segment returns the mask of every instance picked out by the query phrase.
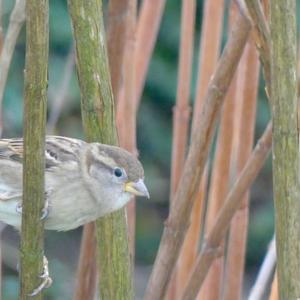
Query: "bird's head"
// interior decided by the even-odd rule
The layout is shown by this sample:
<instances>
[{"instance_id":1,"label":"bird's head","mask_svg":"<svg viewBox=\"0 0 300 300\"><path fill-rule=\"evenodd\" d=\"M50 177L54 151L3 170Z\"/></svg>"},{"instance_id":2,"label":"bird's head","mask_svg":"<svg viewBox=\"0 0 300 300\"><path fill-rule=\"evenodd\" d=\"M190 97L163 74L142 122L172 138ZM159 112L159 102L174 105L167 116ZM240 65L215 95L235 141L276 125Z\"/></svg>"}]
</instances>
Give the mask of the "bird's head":
<instances>
[{"instance_id":1,"label":"bird's head","mask_svg":"<svg viewBox=\"0 0 300 300\"><path fill-rule=\"evenodd\" d=\"M144 171L142 166L138 159L129 152L119 147L95 143L89 144L85 152L85 172L85 176L90 180L86 180L92 193L97 200L101 201L105 201L107 205L110 205L115 208L119 208L127 203L133 195L138 196L144 196L149 198L149 193L144 182Z\"/></svg>"}]
</instances>

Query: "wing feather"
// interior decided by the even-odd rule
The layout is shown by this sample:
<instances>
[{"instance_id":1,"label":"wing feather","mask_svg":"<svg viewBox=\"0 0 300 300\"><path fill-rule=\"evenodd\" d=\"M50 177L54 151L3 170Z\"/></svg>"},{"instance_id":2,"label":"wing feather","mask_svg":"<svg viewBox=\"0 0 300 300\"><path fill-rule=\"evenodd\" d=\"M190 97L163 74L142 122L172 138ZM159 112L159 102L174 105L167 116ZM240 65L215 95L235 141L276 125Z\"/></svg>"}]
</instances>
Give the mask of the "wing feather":
<instances>
[{"instance_id":1,"label":"wing feather","mask_svg":"<svg viewBox=\"0 0 300 300\"><path fill-rule=\"evenodd\" d=\"M46 170L50 170L52 168L68 162L74 162L78 163L80 157L80 153L82 148L85 144L85 142L80 140L65 137L55 136L46 136L45 152ZM0 139L0 160L9 160L15 162L22 162L23 158L23 138L14 138L12 139Z\"/></svg>"}]
</instances>

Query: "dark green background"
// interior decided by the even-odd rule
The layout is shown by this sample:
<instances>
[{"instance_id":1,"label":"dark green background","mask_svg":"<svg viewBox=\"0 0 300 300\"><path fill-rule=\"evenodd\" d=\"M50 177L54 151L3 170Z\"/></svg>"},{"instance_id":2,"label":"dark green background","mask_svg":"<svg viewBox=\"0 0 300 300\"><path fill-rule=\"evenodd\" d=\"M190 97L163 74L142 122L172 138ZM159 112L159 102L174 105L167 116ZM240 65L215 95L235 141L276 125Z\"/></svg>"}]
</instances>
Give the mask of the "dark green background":
<instances>
[{"instance_id":1,"label":"dark green background","mask_svg":"<svg viewBox=\"0 0 300 300\"><path fill-rule=\"evenodd\" d=\"M138 278L137 284L138 294L144 287L149 271L148 265L153 262L160 238L164 221L168 212L170 165L172 134L172 111L175 101L177 80L179 35L180 31L180 15L181 1L177 0L167 1L158 39L150 66L146 84L138 114L138 147L141 159L145 167L146 180L152 199L137 199L137 218L136 255ZM251 203L246 266L246 286L250 285L266 250L273 233L273 214L271 165L270 159L253 186L251 194ZM47 299L71 299L74 276L78 254L81 229L66 233L47 233L46 244L46 253L50 261L50 271L55 282L47 292ZM50 0L50 46L49 69L49 111L60 87L64 71L67 56L72 46L72 37L66 1L60 0ZM3 112L4 124L3 137L14 137L22 135L23 83L24 56L25 46L25 28L19 37L10 70L4 100ZM80 114L80 99L76 74L74 70L63 109L54 134L83 138ZM3 300L16 299L18 284L16 271L18 238L16 232L10 229L4 229L3 247L4 272L3 281ZM261 78L257 111L256 139L260 136L270 117L268 105L264 92L264 84ZM201 29L202 7L202 1L198 1L196 24L194 62L191 98L191 106L194 98L197 68L198 61L199 37ZM2 14L5 31L14 1L5 0ZM226 39L226 31L227 17L225 17L223 43Z\"/></svg>"}]
</instances>

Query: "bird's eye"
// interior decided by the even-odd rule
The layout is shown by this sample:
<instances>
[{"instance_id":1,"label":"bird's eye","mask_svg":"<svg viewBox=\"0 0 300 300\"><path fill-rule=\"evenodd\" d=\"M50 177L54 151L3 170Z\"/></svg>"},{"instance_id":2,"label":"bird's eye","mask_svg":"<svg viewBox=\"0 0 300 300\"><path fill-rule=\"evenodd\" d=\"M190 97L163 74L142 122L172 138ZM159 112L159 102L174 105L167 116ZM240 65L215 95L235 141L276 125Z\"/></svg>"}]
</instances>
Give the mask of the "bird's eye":
<instances>
[{"instance_id":1,"label":"bird's eye","mask_svg":"<svg viewBox=\"0 0 300 300\"><path fill-rule=\"evenodd\" d=\"M114 175L117 177L121 177L123 174L122 170L119 168L115 168L114 171Z\"/></svg>"}]
</instances>

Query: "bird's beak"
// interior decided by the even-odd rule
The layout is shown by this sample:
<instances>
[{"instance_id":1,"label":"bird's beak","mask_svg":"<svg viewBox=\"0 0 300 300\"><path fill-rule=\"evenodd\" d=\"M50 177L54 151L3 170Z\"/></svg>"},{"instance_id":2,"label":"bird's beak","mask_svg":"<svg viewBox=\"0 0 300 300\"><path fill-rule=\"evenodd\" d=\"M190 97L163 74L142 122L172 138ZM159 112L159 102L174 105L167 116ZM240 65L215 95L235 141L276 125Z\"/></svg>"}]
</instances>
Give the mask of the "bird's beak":
<instances>
[{"instance_id":1,"label":"bird's beak","mask_svg":"<svg viewBox=\"0 0 300 300\"><path fill-rule=\"evenodd\" d=\"M132 182L134 181L128 182L125 185L125 191L134 194L132 195L140 196L144 196L148 198L150 197L148 190L142 179L140 179L136 182Z\"/></svg>"}]
</instances>

